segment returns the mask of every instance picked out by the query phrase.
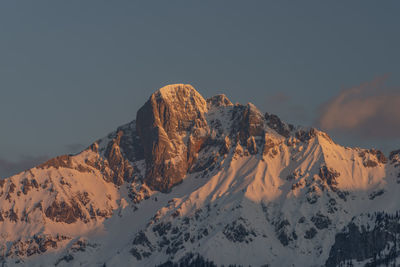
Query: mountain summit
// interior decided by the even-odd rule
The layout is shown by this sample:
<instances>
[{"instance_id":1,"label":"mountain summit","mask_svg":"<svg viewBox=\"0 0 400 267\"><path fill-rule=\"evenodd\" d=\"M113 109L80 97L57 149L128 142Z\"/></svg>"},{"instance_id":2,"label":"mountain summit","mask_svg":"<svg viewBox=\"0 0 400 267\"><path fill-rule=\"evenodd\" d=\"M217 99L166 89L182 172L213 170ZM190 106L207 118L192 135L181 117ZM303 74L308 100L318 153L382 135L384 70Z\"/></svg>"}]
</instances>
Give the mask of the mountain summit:
<instances>
[{"instance_id":1,"label":"mountain summit","mask_svg":"<svg viewBox=\"0 0 400 267\"><path fill-rule=\"evenodd\" d=\"M224 94L205 99L190 85L176 84L166 86L155 92L137 113L136 119L120 127L105 137L96 141L79 154L59 156L36 167L0 181L0 253L3 266L271 266L377 266L396 263L400 253L400 218L398 213L400 200L400 150L394 151L387 157L379 150L343 147L337 144L325 133L313 128L296 127L282 121L275 115L261 112L252 104L232 104Z\"/></svg>"}]
</instances>

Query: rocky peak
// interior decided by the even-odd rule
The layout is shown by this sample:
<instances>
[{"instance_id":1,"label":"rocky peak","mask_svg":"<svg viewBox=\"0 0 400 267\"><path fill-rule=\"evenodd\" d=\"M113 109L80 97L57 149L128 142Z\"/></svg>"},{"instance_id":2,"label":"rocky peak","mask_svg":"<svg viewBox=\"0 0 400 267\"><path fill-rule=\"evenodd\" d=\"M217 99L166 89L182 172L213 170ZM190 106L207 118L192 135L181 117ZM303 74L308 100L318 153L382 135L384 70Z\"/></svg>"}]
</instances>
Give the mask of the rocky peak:
<instances>
[{"instance_id":1,"label":"rocky peak","mask_svg":"<svg viewBox=\"0 0 400 267\"><path fill-rule=\"evenodd\" d=\"M207 110L207 104L205 100L191 85L177 84L166 86L155 92L137 113L136 126L138 134L142 142L146 164L146 172L145 181L151 188L165 192L169 191L172 186L182 181L189 167L190 160L188 155L194 155L188 149L187 139L193 144L190 147L198 149L200 145L194 145L193 143L201 142L201 138L185 138L189 136L192 130L206 126L207 124L204 114Z\"/></svg>"},{"instance_id":2,"label":"rocky peak","mask_svg":"<svg viewBox=\"0 0 400 267\"><path fill-rule=\"evenodd\" d=\"M191 85L187 84L174 84L172 85L168 85L164 87L153 93L150 99L155 98L158 103L164 102L168 102L172 105L176 105L175 109L182 112L195 113L199 112L203 113L207 112L207 106L206 101Z\"/></svg>"},{"instance_id":3,"label":"rocky peak","mask_svg":"<svg viewBox=\"0 0 400 267\"><path fill-rule=\"evenodd\" d=\"M265 113L265 118L268 126L276 131L281 135L287 138L288 137L290 136L290 132L293 131L294 127L293 125L284 123L280 119L277 115Z\"/></svg>"},{"instance_id":4,"label":"rocky peak","mask_svg":"<svg viewBox=\"0 0 400 267\"><path fill-rule=\"evenodd\" d=\"M228 106L232 106L233 105L231 101L223 94L218 94L220 95L217 95L207 99L207 103L209 108L214 107Z\"/></svg>"},{"instance_id":5,"label":"rocky peak","mask_svg":"<svg viewBox=\"0 0 400 267\"><path fill-rule=\"evenodd\" d=\"M233 119L239 123L233 129L234 132L238 132L240 141L244 144L246 144L248 140L251 136L262 136L264 133L264 120L262 115L260 112L253 104L250 103L245 106L241 105L235 106L234 117L239 116Z\"/></svg>"}]
</instances>

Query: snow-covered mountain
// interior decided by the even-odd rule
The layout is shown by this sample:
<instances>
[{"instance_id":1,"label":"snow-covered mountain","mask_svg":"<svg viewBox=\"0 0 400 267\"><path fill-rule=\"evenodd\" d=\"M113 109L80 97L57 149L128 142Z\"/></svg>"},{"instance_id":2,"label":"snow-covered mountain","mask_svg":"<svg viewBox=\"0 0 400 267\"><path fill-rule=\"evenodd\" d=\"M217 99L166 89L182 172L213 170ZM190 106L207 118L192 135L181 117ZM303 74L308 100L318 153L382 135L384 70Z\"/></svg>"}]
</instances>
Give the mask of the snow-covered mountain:
<instances>
[{"instance_id":1,"label":"snow-covered mountain","mask_svg":"<svg viewBox=\"0 0 400 267\"><path fill-rule=\"evenodd\" d=\"M232 104L226 96L218 95L206 100L190 85L177 84L166 86L155 92L138 112L136 119L97 141L79 154L56 157L36 167L0 181L0 257L4 266L261 266L376 266L395 263L400 254L400 193L400 150L392 152L388 158L378 150L343 147L337 144L325 133L312 128L297 127L284 123L275 115L263 114L253 105Z\"/></svg>"}]
</instances>

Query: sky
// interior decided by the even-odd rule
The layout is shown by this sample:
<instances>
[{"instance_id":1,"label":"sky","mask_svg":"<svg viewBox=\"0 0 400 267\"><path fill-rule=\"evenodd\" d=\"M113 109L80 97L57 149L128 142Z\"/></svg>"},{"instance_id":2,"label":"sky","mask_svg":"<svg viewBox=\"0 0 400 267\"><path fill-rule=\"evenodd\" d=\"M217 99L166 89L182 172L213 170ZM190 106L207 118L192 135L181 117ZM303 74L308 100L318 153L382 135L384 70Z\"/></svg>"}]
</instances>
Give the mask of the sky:
<instances>
[{"instance_id":1,"label":"sky","mask_svg":"<svg viewBox=\"0 0 400 267\"><path fill-rule=\"evenodd\" d=\"M374 147L387 152L400 148L400 31L400 1L138 1L18 1L5 0L0 3L0 176L4 177L33 166L51 157L67 153L76 153L121 125L135 119L136 112L152 93L162 86L173 83L191 83L205 98L224 92L232 102L253 103L262 111L276 114L285 121L297 125L313 126L326 131L337 143L349 146Z\"/></svg>"}]
</instances>

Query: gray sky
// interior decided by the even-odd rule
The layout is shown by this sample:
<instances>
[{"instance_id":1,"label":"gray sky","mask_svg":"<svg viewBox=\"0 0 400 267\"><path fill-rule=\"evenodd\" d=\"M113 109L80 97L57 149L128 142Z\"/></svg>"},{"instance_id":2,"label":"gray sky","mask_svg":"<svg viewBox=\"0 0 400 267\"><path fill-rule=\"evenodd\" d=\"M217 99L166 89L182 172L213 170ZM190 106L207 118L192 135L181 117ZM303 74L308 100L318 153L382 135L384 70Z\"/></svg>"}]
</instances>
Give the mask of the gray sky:
<instances>
[{"instance_id":1,"label":"gray sky","mask_svg":"<svg viewBox=\"0 0 400 267\"><path fill-rule=\"evenodd\" d=\"M400 92L400 15L400 2L396 1L145 1L7 1L0 2L0 177L22 170L55 155L76 152L119 126L135 118L136 112L154 90L171 83L191 83L205 98L223 92L234 102L253 102L260 110L275 113L290 123L322 127L340 143L346 145L382 148L386 152L400 147L400 109L398 104ZM335 117L353 114L346 122L336 122ZM373 113L356 112L372 106ZM375 86L377 80L384 82Z\"/></svg>"}]
</instances>

